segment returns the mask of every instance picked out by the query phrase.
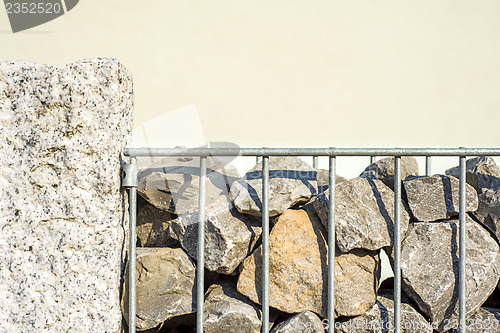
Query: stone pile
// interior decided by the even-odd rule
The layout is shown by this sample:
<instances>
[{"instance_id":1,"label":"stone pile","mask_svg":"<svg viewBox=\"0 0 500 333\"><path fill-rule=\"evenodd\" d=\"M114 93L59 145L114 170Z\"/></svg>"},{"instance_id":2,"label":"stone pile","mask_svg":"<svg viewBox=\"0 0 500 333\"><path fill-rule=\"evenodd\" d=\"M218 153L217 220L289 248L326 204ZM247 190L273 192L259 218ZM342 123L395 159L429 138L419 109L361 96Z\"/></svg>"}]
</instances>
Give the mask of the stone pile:
<instances>
[{"instance_id":1,"label":"stone pile","mask_svg":"<svg viewBox=\"0 0 500 333\"><path fill-rule=\"evenodd\" d=\"M195 327L195 269L205 269L205 286L204 319L206 332L261 332L262 254L261 236L262 196L262 166L260 162L241 178L234 168L210 158L206 183L207 195L205 226L205 268L196 267L197 256L199 160L171 159L166 166L147 165L140 173L138 216L138 246L137 273L137 329L149 332L177 332L179 324L188 331ZM328 239L328 172L311 167L301 159L293 157L270 157L270 204L271 228L269 236L269 301L272 332L325 332L328 327L327 317L328 246L335 246L335 332L393 332L393 290L380 288L381 261L379 253L384 250L393 262L394 198L394 158L386 158L373 163L358 177L350 179L337 178L335 208L336 240ZM453 332L458 321L458 249L459 235L458 208L459 202L456 169L449 169L446 175L418 176L418 165L413 157L403 157L402 162L401 258L403 303L401 311L402 327L406 332ZM488 321L492 325L500 325L500 310L489 307L500 277L500 248L498 243L500 214L500 170L490 158L477 158L467 161L466 209L467 213L466 311L469 321L476 324ZM122 300L124 315L127 320L127 288L126 284ZM485 328L477 331L468 326L468 332L499 332Z\"/></svg>"}]
</instances>

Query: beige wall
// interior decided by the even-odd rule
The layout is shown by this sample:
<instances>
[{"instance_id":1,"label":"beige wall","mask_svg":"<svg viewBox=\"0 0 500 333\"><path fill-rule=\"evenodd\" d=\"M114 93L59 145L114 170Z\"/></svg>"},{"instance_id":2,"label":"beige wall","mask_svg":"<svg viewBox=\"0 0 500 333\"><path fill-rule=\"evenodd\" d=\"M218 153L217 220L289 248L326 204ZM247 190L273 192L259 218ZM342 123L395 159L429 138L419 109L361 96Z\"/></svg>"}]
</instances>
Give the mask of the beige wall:
<instances>
[{"instance_id":1,"label":"beige wall","mask_svg":"<svg viewBox=\"0 0 500 333\"><path fill-rule=\"evenodd\" d=\"M53 21L25 32L11 34L5 10L0 10L0 60L24 59L53 64L63 64L84 58L106 56L118 58L130 69L134 77L136 96L135 118L137 126L154 117L184 106L195 104L207 141L229 141L246 146L500 146L500 1L373 1L237 0L198 1L158 0L140 1L82 0L71 12ZM165 124L164 133L168 136L168 127L186 128L189 133L189 124Z\"/></svg>"}]
</instances>

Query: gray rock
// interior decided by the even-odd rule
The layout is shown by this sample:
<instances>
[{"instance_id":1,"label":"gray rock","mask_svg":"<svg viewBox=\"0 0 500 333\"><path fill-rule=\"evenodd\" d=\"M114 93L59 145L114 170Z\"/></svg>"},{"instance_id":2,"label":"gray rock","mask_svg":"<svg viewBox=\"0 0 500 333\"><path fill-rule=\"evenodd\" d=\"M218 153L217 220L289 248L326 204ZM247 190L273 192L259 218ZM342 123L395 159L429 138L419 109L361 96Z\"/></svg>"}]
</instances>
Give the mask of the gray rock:
<instances>
[{"instance_id":1,"label":"gray rock","mask_svg":"<svg viewBox=\"0 0 500 333\"><path fill-rule=\"evenodd\" d=\"M385 333L394 332L394 306L393 295L389 293L381 293L377 298L377 303L370 308L367 312L362 315L349 320L337 323L335 331L339 333L349 333L353 332L360 333ZM402 332L415 333L433 333L432 327L422 315L408 303L403 301L401 304L401 328Z\"/></svg>"},{"instance_id":2,"label":"gray rock","mask_svg":"<svg viewBox=\"0 0 500 333\"><path fill-rule=\"evenodd\" d=\"M326 191L329 187L329 170L323 169L318 169L316 170L317 174L317 179L318 193L320 193ZM336 175L335 180L336 180L336 184L340 183L346 180L346 179L340 176Z\"/></svg>"},{"instance_id":3,"label":"gray rock","mask_svg":"<svg viewBox=\"0 0 500 333\"><path fill-rule=\"evenodd\" d=\"M205 267L209 270L225 274L231 274L238 266L251 252L262 231L260 226L261 222L253 217L239 213L235 208L231 207L228 197L224 196L219 196L212 199L210 203L206 206L205 235ZM169 230L169 236L179 241L181 245L192 258L197 260L198 232L198 213L192 214L185 214L172 221Z\"/></svg>"},{"instance_id":4,"label":"gray rock","mask_svg":"<svg viewBox=\"0 0 500 333\"><path fill-rule=\"evenodd\" d=\"M500 169L491 157L475 157L466 161L466 179L467 183L474 187L479 194L485 189L491 189L495 190L500 189ZM459 178L459 166L446 170L446 175L455 176L453 177Z\"/></svg>"},{"instance_id":5,"label":"gray rock","mask_svg":"<svg viewBox=\"0 0 500 333\"><path fill-rule=\"evenodd\" d=\"M137 248L136 285L136 324L137 330L145 330L154 328L163 322L173 317L194 312L196 307L195 267L187 255L182 249L160 248ZM129 309L128 298L128 269L125 275L124 291L122 297L122 311L125 318L129 323L128 313Z\"/></svg>"},{"instance_id":6,"label":"gray rock","mask_svg":"<svg viewBox=\"0 0 500 333\"><path fill-rule=\"evenodd\" d=\"M341 251L346 252L356 248L361 248L371 250L376 250L383 247L392 246L393 240L394 198L394 192L380 180L365 178L353 178L340 183L336 187L335 213L336 231L336 242ZM328 201L329 195L327 191L319 194L314 202L314 206L324 225L328 226ZM409 215L401 203L401 228L403 238L408 227Z\"/></svg>"},{"instance_id":7,"label":"gray rock","mask_svg":"<svg viewBox=\"0 0 500 333\"><path fill-rule=\"evenodd\" d=\"M272 329L271 333L301 333L305 332L312 333L325 333L324 326L325 325L322 321L316 314L310 311L304 311L289 318Z\"/></svg>"},{"instance_id":8,"label":"gray rock","mask_svg":"<svg viewBox=\"0 0 500 333\"><path fill-rule=\"evenodd\" d=\"M275 216L280 214L289 208L297 204L308 202L311 197L317 194L317 188L316 171L301 159L296 157L269 157L269 193L270 197L269 210L270 216ZM242 213L257 216L261 216L262 202L262 162L259 162L256 166L249 171L243 178L233 183L229 195L235 206Z\"/></svg>"},{"instance_id":9,"label":"gray rock","mask_svg":"<svg viewBox=\"0 0 500 333\"><path fill-rule=\"evenodd\" d=\"M359 177L362 177L381 180L388 186L392 189L394 188L395 162L395 157L388 157L378 160L370 165L361 173ZM403 156L401 159L401 179L405 179L409 176L418 176L419 174L418 163L414 157L407 156Z\"/></svg>"},{"instance_id":10,"label":"gray rock","mask_svg":"<svg viewBox=\"0 0 500 333\"><path fill-rule=\"evenodd\" d=\"M496 190L484 189L482 193L478 195L478 199L479 203L478 208L475 212L472 213L475 218L482 224L490 230L496 237L497 241L500 241L500 189Z\"/></svg>"},{"instance_id":11,"label":"gray rock","mask_svg":"<svg viewBox=\"0 0 500 333\"><path fill-rule=\"evenodd\" d=\"M136 229L138 241L138 246L145 247L172 247L177 242L169 236L168 229L173 219L171 213L159 209L142 199L139 195L137 202L137 210Z\"/></svg>"},{"instance_id":12,"label":"gray rock","mask_svg":"<svg viewBox=\"0 0 500 333\"><path fill-rule=\"evenodd\" d=\"M307 212L303 210L287 210L280 216L269 237L270 246L269 253L269 280L270 306L282 311L290 313L296 313L309 310L326 317L328 272L327 265L327 245L323 235L324 229L316 214ZM362 314L376 302L376 288L379 279L380 261L377 252L358 249L348 253L342 253L336 250L336 272L335 276L336 286L336 316L352 316ZM254 302L261 304L262 278L262 247L259 247L251 256L245 259L240 267L240 273L237 286L238 291L247 296Z\"/></svg>"},{"instance_id":13,"label":"gray rock","mask_svg":"<svg viewBox=\"0 0 500 333\"><path fill-rule=\"evenodd\" d=\"M131 76L121 63L113 59L91 59L63 66L54 66L25 62L0 62L0 213L0 332L118 332L121 324L119 284L125 252L124 243L125 233L128 229L120 178L120 154L128 139L132 124L133 92Z\"/></svg>"},{"instance_id":14,"label":"gray rock","mask_svg":"<svg viewBox=\"0 0 500 333\"><path fill-rule=\"evenodd\" d=\"M480 307L476 313L467 319L466 324L466 333L496 333L500 332L500 309L489 308L485 307ZM457 327L451 332L458 333L458 321L453 325Z\"/></svg>"},{"instance_id":15,"label":"gray rock","mask_svg":"<svg viewBox=\"0 0 500 333\"><path fill-rule=\"evenodd\" d=\"M194 213L198 211L199 199L199 158L188 159L182 158L164 158L152 164L148 161L148 168L142 170L139 174L139 184L137 190L140 195L154 206L160 209L179 215ZM206 200L208 205L220 195L227 195L230 187L234 180L239 179L239 174L235 168L229 165L223 163L214 158L207 158Z\"/></svg>"},{"instance_id":16,"label":"gray rock","mask_svg":"<svg viewBox=\"0 0 500 333\"><path fill-rule=\"evenodd\" d=\"M406 195L409 208L416 220L425 222L430 221L436 221L442 219L446 219L458 215L459 207L459 181L457 178L443 175L433 175L435 176L411 177L403 181L403 184ZM476 191L470 185L466 184L466 211L475 211L478 207L478 200Z\"/></svg>"},{"instance_id":17,"label":"gray rock","mask_svg":"<svg viewBox=\"0 0 500 333\"><path fill-rule=\"evenodd\" d=\"M416 222L411 224L407 236L402 243L401 260L402 286L405 291L418 305L423 313L425 313L436 326L439 331L447 330L458 317L458 251L459 227L457 219L444 222ZM467 316L472 315L486 300L496 287L500 274L500 251L499 246L486 230L467 216L466 263L466 310Z\"/></svg>"},{"instance_id":18,"label":"gray rock","mask_svg":"<svg viewBox=\"0 0 500 333\"><path fill-rule=\"evenodd\" d=\"M210 286L205 296L204 315L204 333L231 333L235 332L250 333L259 333L262 325L260 308L254 303L242 296L230 283L225 282Z\"/></svg>"}]
</instances>

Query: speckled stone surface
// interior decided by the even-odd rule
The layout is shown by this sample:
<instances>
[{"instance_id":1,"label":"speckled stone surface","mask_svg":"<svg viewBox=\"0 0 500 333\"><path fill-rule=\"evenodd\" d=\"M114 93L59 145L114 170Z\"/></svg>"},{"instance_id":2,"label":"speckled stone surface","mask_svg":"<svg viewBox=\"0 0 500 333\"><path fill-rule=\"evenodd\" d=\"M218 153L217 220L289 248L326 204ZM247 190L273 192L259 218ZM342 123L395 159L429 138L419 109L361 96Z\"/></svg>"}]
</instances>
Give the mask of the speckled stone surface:
<instances>
[{"instance_id":1,"label":"speckled stone surface","mask_svg":"<svg viewBox=\"0 0 500 333\"><path fill-rule=\"evenodd\" d=\"M124 66L114 59L92 59L60 67L24 62L0 62L0 309L0 332L119 332L121 317L119 297L120 277L124 259L125 233L124 199L120 189L120 170L121 150L126 144L131 127L133 100L132 80Z\"/></svg>"}]
</instances>

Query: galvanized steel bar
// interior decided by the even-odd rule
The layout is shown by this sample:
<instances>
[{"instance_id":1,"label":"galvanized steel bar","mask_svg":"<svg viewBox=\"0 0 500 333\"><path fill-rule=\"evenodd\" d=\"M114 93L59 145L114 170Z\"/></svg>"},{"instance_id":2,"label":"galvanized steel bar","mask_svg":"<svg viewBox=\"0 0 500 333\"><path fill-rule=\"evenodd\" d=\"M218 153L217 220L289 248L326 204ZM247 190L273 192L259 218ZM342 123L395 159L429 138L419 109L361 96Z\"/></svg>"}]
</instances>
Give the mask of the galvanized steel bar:
<instances>
[{"instance_id":1,"label":"galvanized steel bar","mask_svg":"<svg viewBox=\"0 0 500 333\"><path fill-rule=\"evenodd\" d=\"M318 168L318 156L313 156L313 168Z\"/></svg>"},{"instance_id":2,"label":"galvanized steel bar","mask_svg":"<svg viewBox=\"0 0 500 333\"><path fill-rule=\"evenodd\" d=\"M198 236L197 259L197 333L204 333L203 329L204 315L203 311L204 307L204 279L205 233L205 221L206 181L206 157L201 157L200 162L199 196L198 223Z\"/></svg>"},{"instance_id":3,"label":"galvanized steel bar","mask_svg":"<svg viewBox=\"0 0 500 333\"><path fill-rule=\"evenodd\" d=\"M263 156L262 159L262 333L269 333L269 156Z\"/></svg>"},{"instance_id":4,"label":"galvanized steel bar","mask_svg":"<svg viewBox=\"0 0 500 333\"><path fill-rule=\"evenodd\" d=\"M336 157L329 157L329 201L328 230L328 240L329 244L328 251L328 310L327 316L328 322L328 332L333 333L335 325L335 238L335 193L336 171Z\"/></svg>"},{"instance_id":5,"label":"galvanized steel bar","mask_svg":"<svg viewBox=\"0 0 500 333\"><path fill-rule=\"evenodd\" d=\"M127 156L230 156L257 156L261 155L272 156L467 156L500 156L500 149L496 148L240 148L196 148L192 149L180 148L125 148L124 153Z\"/></svg>"},{"instance_id":6,"label":"galvanized steel bar","mask_svg":"<svg viewBox=\"0 0 500 333\"><path fill-rule=\"evenodd\" d=\"M376 157L374 156L370 156L370 164L372 164L376 162Z\"/></svg>"},{"instance_id":7,"label":"galvanized steel bar","mask_svg":"<svg viewBox=\"0 0 500 333\"><path fill-rule=\"evenodd\" d=\"M400 263L401 241L401 219L400 221L401 213L401 157L396 155L395 160L394 193L395 191L394 226L394 333L400 333L401 329L401 272Z\"/></svg>"},{"instance_id":8,"label":"galvanized steel bar","mask_svg":"<svg viewBox=\"0 0 500 333\"><path fill-rule=\"evenodd\" d=\"M137 182L137 165L136 158L132 156L130 163L132 167L126 171L131 171L131 175L127 177L132 177L131 182L126 184L129 189L129 249L128 264L129 270L128 274L129 278L129 287L128 285L129 297L128 301L129 309L129 333L136 333L136 245L137 239L136 230L137 194L136 190Z\"/></svg>"},{"instance_id":9,"label":"galvanized steel bar","mask_svg":"<svg viewBox=\"0 0 500 333\"><path fill-rule=\"evenodd\" d=\"M460 169L459 186L459 333L466 333L466 255L466 156L460 156L459 169Z\"/></svg>"},{"instance_id":10,"label":"galvanized steel bar","mask_svg":"<svg viewBox=\"0 0 500 333\"><path fill-rule=\"evenodd\" d=\"M432 174L431 171L431 156L426 156L425 159L425 166L426 166L425 170L425 174L426 176L430 176Z\"/></svg>"}]
</instances>

